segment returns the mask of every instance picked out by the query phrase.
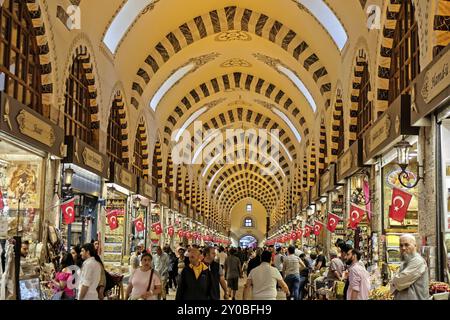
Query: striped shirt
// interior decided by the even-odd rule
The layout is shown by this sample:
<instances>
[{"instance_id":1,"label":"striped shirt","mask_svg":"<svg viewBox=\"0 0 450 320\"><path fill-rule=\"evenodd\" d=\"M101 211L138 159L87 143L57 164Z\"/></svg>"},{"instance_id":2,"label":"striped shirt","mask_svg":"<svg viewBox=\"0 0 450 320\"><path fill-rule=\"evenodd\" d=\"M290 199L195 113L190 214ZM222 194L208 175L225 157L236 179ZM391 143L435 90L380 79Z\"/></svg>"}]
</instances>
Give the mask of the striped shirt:
<instances>
[{"instance_id":1,"label":"striped shirt","mask_svg":"<svg viewBox=\"0 0 450 320\"><path fill-rule=\"evenodd\" d=\"M293 254L284 258L283 267L283 272L285 277L292 274L297 275L299 275L300 271L299 272L300 266L300 258L298 257L294 254Z\"/></svg>"},{"instance_id":2,"label":"striped shirt","mask_svg":"<svg viewBox=\"0 0 450 320\"><path fill-rule=\"evenodd\" d=\"M369 292L371 284L370 283L370 276L368 272L360 263L356 262L349 269L349 287L347 293L347 300L352 300L352 291L358 292L356 300L368 300L369 296Z\"/></svg>"}]
</instances>

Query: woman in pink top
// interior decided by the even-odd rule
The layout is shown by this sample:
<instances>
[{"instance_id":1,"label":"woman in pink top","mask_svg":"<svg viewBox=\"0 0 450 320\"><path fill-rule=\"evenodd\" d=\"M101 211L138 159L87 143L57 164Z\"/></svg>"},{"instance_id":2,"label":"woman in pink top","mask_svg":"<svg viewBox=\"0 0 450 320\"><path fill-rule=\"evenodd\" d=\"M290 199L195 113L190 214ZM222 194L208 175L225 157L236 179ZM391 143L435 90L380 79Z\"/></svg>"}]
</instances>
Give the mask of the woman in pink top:
<instances>
[{"instance_id":1,"label":"woman in pink top","mask_svg":"<svg viewBox=\"0 0 450 320\"><path fill-rule=\"evenodd\" d=\"M61 295L61 300L74 300L75 296L74 289L70 289L70 281L75 281L72 277L72 272L68 267L75 265L72 255L69 253L64 253L63 258L62 256L61 262L60 271L56 273L55 278L52 282L55 295Z\"/></svg>"},{"instance_id":2,"label":"woman in pink top","mask_svg":"<svg viewBox=\"0 0 450 320\"><path fill-rule=\"evenodd\" d=\"M148 253L144 253L141 257L141 267L135 270L130 276L126 294L126 299L137 300L157 300L157 296L161 291L161 281L159 276L157 272L152 269L152 256ZM150 280L151 282L150 286L149 284Z\"/></svg>"}]
</instances>

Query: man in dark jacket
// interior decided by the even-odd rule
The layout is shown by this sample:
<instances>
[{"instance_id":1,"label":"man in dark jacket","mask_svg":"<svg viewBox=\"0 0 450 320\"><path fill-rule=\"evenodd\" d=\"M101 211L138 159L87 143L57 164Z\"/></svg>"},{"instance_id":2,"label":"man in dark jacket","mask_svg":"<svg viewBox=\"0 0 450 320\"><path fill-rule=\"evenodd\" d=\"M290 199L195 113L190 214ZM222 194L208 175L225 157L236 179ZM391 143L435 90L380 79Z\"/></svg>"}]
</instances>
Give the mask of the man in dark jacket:
<instances>
[{"instance_id":1,"label":"man in dark jacket","mask_svg":"<svg viewBox=\"0 0 450 320\"><path fill-rule=\"evenodd\" d=\"M190 264L185 267L181 273L180 282L178 285L176 296L176 300L209 300L211 297L211 283L209 267L199 260L201 255L199 250L193 247L189 252L189 256Z\"/></svg>"},{"instance_id":2,"label":"man in dark jacket","mask_svg":"<svg viewBox=\"0 0 450 320\"><path fill-rule=\"evenodd\" d=\"M261 258L262 248L257 248L255 254L256 254L254 258L250 259L247 269L247 276L250 274L251 270L257 267L261 264Z\"/></svg>"},{"instance_id":3,"label":"man in dark jacket","mask_svg":"<svg viewBox=\"0 0 450 320\"><path fill-rule=\"evenodd\" d=\"M224 291L224 299L227 300L228 296L227 291L228 291L226 282L224 277L224 273L223 269L217 261L215 261L216 252L213 247L207 246L209 247L204 248L203 253L204 258L203 262L209 267L211 279L211 300L220 300L220 285Z\"/></svg>"}]
</instances>

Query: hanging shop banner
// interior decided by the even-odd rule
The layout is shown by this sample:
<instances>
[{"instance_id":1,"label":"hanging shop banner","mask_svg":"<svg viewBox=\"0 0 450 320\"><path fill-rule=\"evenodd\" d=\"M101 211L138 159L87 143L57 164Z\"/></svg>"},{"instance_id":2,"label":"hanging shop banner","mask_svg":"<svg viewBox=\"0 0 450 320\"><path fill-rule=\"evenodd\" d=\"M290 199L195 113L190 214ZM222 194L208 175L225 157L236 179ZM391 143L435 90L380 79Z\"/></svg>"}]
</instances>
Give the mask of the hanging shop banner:
<instances>
[{"instance_id":1,"label":"hanging shop banner","mask_svg":"<svg viewBox=\"0 0 450 320\"><path fill-rule=\"evenodd\" d=\"M158 235L160 235L162 232L162 227L160 222L156 222L151 225L152 231L156 233Z\"/></svg>"},{"instance_id":2,"label":"hanging shop banner","mask_svg":"<svg viewBox=\"0 0 450 320\"><path fill-rule=\"evenodd\" d=\"M161 189L158 189L158 202L162 205L168 207L170 206L170 199L169 194L165 192Z\"/></svg>"},{"instance_id":3,"label":"hanging shop banner","mask_svg":"<svg viewBox=\"0 0 450 320\"><path fill-rule=\"evenodd\" d=\"M173 226L169 226L168 229L168 235L171 237L173 237L174 233L174 228Z\"/></svg>"},{"instance_id":4,"label":"hanging shop banner","mask_svg":"<svg viewBox=\"0 0 450 320\"><path fill-rule=\"evenodd\" d=\"M328 214L328 219L327 228L330 232L334 233L336 228L338 224L341 219L340 217L330 212Z\"/></svg>"},{"instance_id":5,"label":"hanging shop banner","mask_svg":"<svg viewBox=\"0 0 450 320\"><path fill-rule=\"evenodd\" d=\"M75 210L74 205L75 207L75 198L73 198L68 201L62 204L61 205L61 210L63 214L65 224L69 225L75 222Z\"/></svg>"},{"instance_id":6,"label":"hanging shop banner","mask_svg":"<svg viewBox=\"0 0 450 320\"><path fill-rule=\"evenodd\" d=\"M186 216L190 215L189 214L189 207L184 203L183 202L181 206L183 207L181 209L183 214Z\"/></svg>"},{"instance_id":7,"label":"hanging shop banner","mask_svg":"<svg viewBox=\"0 0 450 320\"><path fill-rule=\"evenodd\" d=\"M139 218L135 220L134 221L135 228L137 232L141 232L144 231L145 227L144 228L144 223L142 217Z\"/></svg>"},{"instance_id":8,"label":"hanging shop banner","mask_svg":"<svg viewBox=\"0 0 450 320\"><path fill-rule=\"evenodd\" d=\"M108 225L111 231L112 230L117 229L119 225L118 222L118 218L119 210L112 210L108 211L106 216L107 218Z\"/></svg>"},{"instance_id":9,"label":"hanging shop banner","mask_svg":"<svg viewBox=\"0 0 450 320\"><path fill-rule=\"evenodd\" d=\"M137 193L137 176L117 163L116 163L112 161L110 163L110 177L109 182L119 185L132 192Z\"/></svg>"},{"instance_id":10,"label":"hanging shop banner","mask_svg":"<svg viewBox=\"0 0 450 320\"><path fill-rule=\"evenodd\" d=\"M335 188L336 184L336 166L334 163L330 164L326 170L322 175L320 179L320 194L323 196L328 192L333 190Z\"/></svg>"},{"instance_id":11,"label":"hanging shop banner","mask_svg":"<svg viewBox=\"0 0 450 320\"><path fill-rule=\"evenodd\" d=\"M291 240L295 240L293 241L297 240L297 235L295 231L292 231L290 236Z\"/></svg>"},{"instance_id":12,"label":"hanging shop banner","mask_svg":"<svg viewBox=\"0 0 450 320\"><path fill-rule=\"evenodd\" d=\"M450 48L448 45L433 60L418 76L415 81L416 102L415 100L411 111L411 123L414 125L420 125L420 120L441 107L447 101L450 94L450 74L449 70L450 58Z\"/></svg>"},{"instance_id":13,"label":"hanging shop banner","mask_svg":"<svg viewBox=\"0 0 450 320\"><path fill-rule=\"evenodd\" d=\"M62 161L65 163L72 163L98 175L106 179L110 178L108 177L109 166L108 168L109 161L107 155L99 152L86 143L82 141L75 137L69 136L65 139L67 146L67 157Z\"/></svg>"},{"instance_id":14,"label":"hanging shop banner","mask_svg":"<svg viewBox=\"0 0 450 320\"><path fill-rule=\"evenodd\" d=\"M392 194L392 202L389 208L389 217L394 220L401 222L405 219L408 209L410 203L412 198L412 195L398 188L394 187Z\"/></svg>"},{"instance_id":15,"label":"hanging shop banner","mask_svg":"<svg viewBox=\"0 0 450 320\"><path fill-rule=\"evenodd\" d=\"M313 229L312 226L308 225L306 225L304 231L303 236L306 238L310 237L312 229Z\"/></svg>"},{"instance_id":16,"label":"hanging shop banner","mask_svg":"<svg viewBox=\"0 0 450 320\"><path fill-rule=\"evenodd\" d=\"M310 205L309 200L309 191L303 191L301 194L301 209L304 210Z\"/></svg>"},{"instance_id":17,"label":"hanging shop banner","mask_svg":"<svg viewBox=\"0 0 450 320\"><path fill-rule=\"evenodd\" d=\"M356 229L358 225L362 220L364 217L365 212L364 209L358 207L352 204L350 208L350 210L349 227L352 229Z\"/></svg>"},{"instance_id":18,"label":"hanging shop banner","mask_svg":"<svg viewBox=\"0 0 450 320\"><path fill-rule=\"evenodd\" d=\"M150 201L155 202L157 198L156 197L156 187L152 184L140 177L138 177L139 182L138 185L138 194L139 194L145 197L150 200Z\"/></svg>"},{"instance_id":19,"label":"hanging shop banner","mask_svg":"<svg viewBox=\"0 0 450 320\"><path fill-rule=\"evenodd\" d=\"M195 219L194 216L195 213L194 208L190 207L189 210L189 216L190 218Z\"/></svg>"},{"instance_id":20,"label":"hanging shop banner","mask_svg":"<svg viewBox=\"0 0 450 320\"><path fill-rule=\"evenodd\" d=\"M402 135L418 135L419 131L419 127L411 127L411 99L410 95L400 95L389 107L381 117L374 123L371 126L364 135L363 160L365 164L373 164L374 157L387 151L393 147L400 139Z\"/></svg>"},{"instance_id":21,"label":"hanging shop banner","mask_svg":"<svg viewBox=\"0 0 450 320\"><path fill-rule=\"evenodd\" d=\"M314 234L317 236L319 236L320 233L323 228L323 223L322 223L319 221L315 221L314 228Z\"/></svg>"},{"instance_id":22,"label":"hanging shop banner","mask_svg":"<svg viewBox=\"0 0 450 320\"><path fill-rule=\"evenodd\" d=\"M9 96L2 91L0 94L0 130L6 132L11 135L34 146L40 150L42 150L61 158L65 157L64 133L63 129L58 126L45 117L13 98Z\"/></svg>"},{"instance_id":23,"label":"hanging shop banner","mask_svg":"<svg viewBox=\"0 0 450 320\"><path fill-rule=\"evenodd\" d=\"M337 183L344 183L346 178L354 174L357 170L363 166L363 139L358 139L351 145L349 149L340 156L337 161L336 170L336 175Z\"/></svg>"}]
</instances>

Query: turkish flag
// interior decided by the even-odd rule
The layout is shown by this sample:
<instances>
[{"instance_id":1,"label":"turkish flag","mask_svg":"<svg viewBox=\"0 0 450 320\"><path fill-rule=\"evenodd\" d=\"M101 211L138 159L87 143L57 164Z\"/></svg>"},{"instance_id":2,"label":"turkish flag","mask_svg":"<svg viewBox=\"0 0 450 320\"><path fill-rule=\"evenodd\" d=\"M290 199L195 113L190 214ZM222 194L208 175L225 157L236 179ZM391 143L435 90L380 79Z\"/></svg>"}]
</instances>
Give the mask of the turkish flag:
<instances>
[{"instance_id":1,"label":"turkish flag","mask_svg":"<svg viewBox=\"0 0 450 320\"><path fill-rule=\"evenodd\" d=\"M141 218L137 218L139 219L134 220L134 224L135 226L136 232L140 232L144 231L145 228L144 227L143 219Z\"/></svg>"},{"instance_id":2,"label":"turkish flag","mask_svg":"<svg viewBox=\"0 0 450 320\"><path fill-rule=\"evenodd\" d=\"M168 233L170 237L173 237L174 233L174 227L173 226L169 226L168 229Z\"/></svg>"},{"instance_id":3,"label":"turkish flag","mask_svg":"<svg viewBox=\"0 0 450 320\"><path fill-rule=\"evenodd\" d=\"M393 189L392 198L392 203L390 207L389 213L389 217L394 220L402 223L406 216L407 211L412 198L412 195L400 189L394 187Z\"/></svg>"},{"instance_id":4,"label":"turkish flag","mask_svg":"<svg viewBox=\"0 0 450 320\"><path fill-rule=\"evenodd\" d=\"M155 222L157 223L152 224L152 226L151 226L153 231L158 235L160 235L162 233L162 229L161 224L160 222Z\"/></svg>"},{"instance_id":5,"label":"turkish flag","mask_svg":"<svg viewBox=\"0 0 450 320\"><path fill-rule=\"evenodd\" d=\"M312 226L306 225L305 228L304 233L304 237L310 237L311 230L313 229Z\"/></svg>"},{"instance_id":6,"label":"turkish flag","mask_svg":"<svg viewBox=\"0 0 450 320\"><path fill-rule=\"evenodd\" d=\"M118 220L117 218L118 214L118 210L111 210L107 213L106 217L107 217L108 224L110 228L110 230L113 230L118 228Z\"/></svg>"},{"instance_id":7,"label":"turkish flag","mask_svg":"<svg viewBox=\"0 0 450 320\"><path fill-rule=\"evenodd\" d=\"M74 208L75 202L75 198L72 198L72 199L62 204L61 205L61 210L63 214L65 224L69 225L70 224L74 222L75 222L75 213Z\"/></svg>"},{"instance_id":8,"label":"turkish flag","mask_svg":"<svg viewBox=\"0 0 450 320\"><path fill-rule=\"evenodd\" d=\"M300 240L301 239L303 234L303 230L299 229L296 231L297 240L298 238Z\"/></svg>"},{"instance_id":9,"label":"turkish flag","mask_svg":"<svg viewBox=\"0 0 450 320\"><path fill-rule=\"evenodd\" d=\"M177 231L179 238L183 238L184 236L184 231L181 229L180 229Z\"/></svg>"},{"instance_id":10,"label":"turkish flag","mask_svg":"<svg viewBox=\"0 0 450 320\"><path fill-rule=\"evenodd\" d=\"M364 216L365 213L363 209L358 207L354 205L351 205L350 208L350 219L349 226L351 229L355 229L362 220Z\"/></svg>"},{"instance_id":11,"label":"turkish flag","mask_svg":"<svg viewBox=\"0 0 450 320\"><path fill-rule=\"evenodd\" d=\"M329 231L333 233L335 230L337 226L337 225L341 219L340 217L332 213L329 213L328 215L328 219L327 228Z\"/></svg>"},{"instance_id":12,"label":"turkish flag","mask_svg":"<svg viewBox=\"0 0 450 320\"><path fill-rule=\"evenodd\" d=\"M314 233L317 237L319 235L323 227L323 224L321 222L317 221L315 221L314 229Z\"/></svg>"},{"instance_id":13,"label":"turkish flag","mask_svg":"<svg viewBox=\"0 0 450 320\"><path fill-rule=\"evenodd\" d=\"M1 189L0 190L0 210L3 210L4 209L4 205L3 196Z\"/></svg>"},{"instance_id":14,"label":"turkish flag","mask_svg":"<svg viewBox=\"0 0 450 320\"><path fill-rule=\"evenodd\" d=\"M291 234L291 240L295 240L293 241L297 240L297 235L295 231L294 230Z\"/></svg>"},{"instance_id":15,"label":"turkish flag","mask_svg":"<svg viewBox=\"0 0 450 320\"><path fill-rule=\"evenodd\" d=\"M191 232L187 231L186 230L185 236L187 239L191 239L192 235Z\"/></svg>"}]
</instances>

